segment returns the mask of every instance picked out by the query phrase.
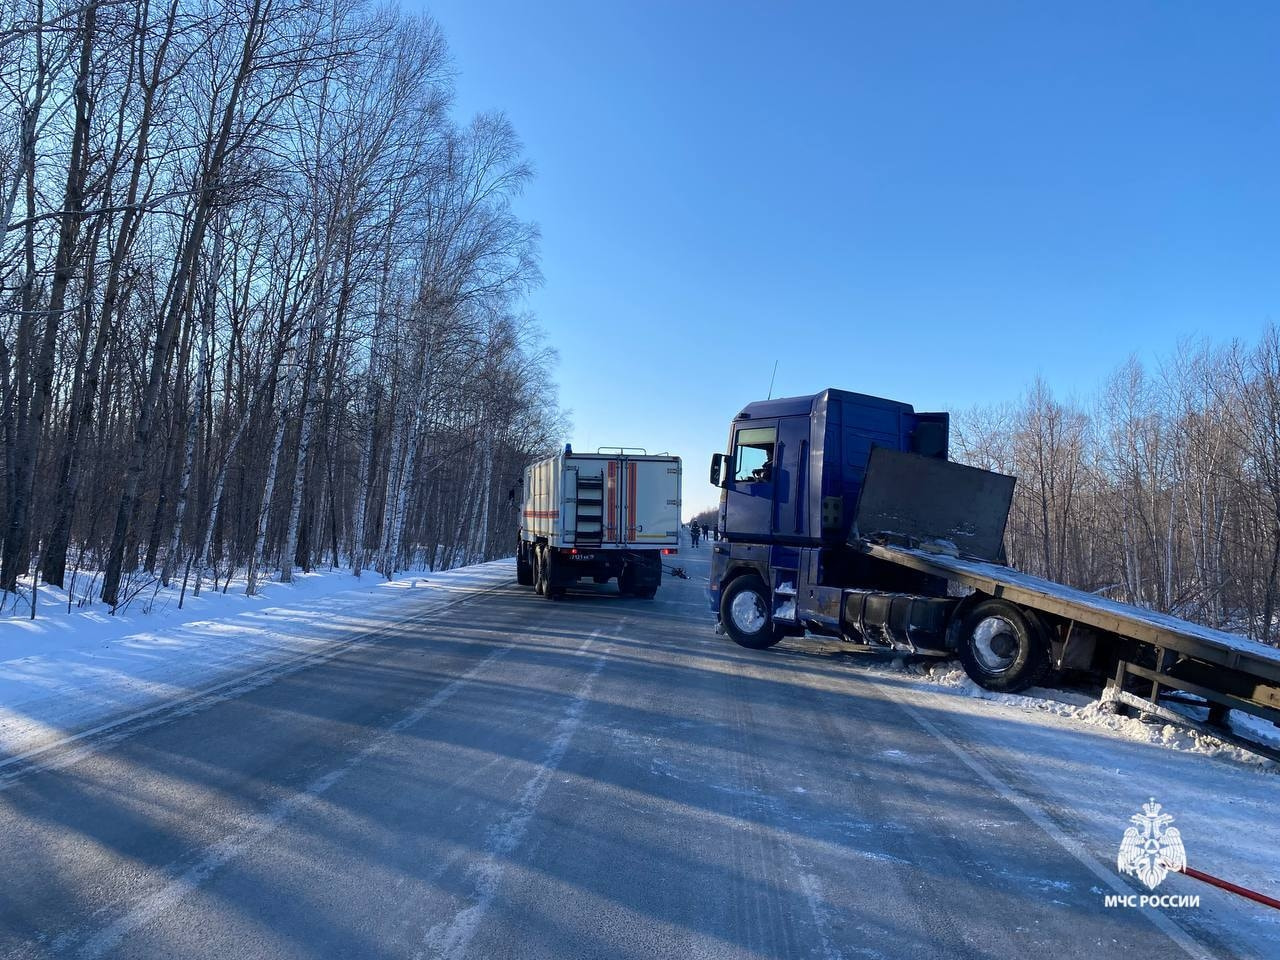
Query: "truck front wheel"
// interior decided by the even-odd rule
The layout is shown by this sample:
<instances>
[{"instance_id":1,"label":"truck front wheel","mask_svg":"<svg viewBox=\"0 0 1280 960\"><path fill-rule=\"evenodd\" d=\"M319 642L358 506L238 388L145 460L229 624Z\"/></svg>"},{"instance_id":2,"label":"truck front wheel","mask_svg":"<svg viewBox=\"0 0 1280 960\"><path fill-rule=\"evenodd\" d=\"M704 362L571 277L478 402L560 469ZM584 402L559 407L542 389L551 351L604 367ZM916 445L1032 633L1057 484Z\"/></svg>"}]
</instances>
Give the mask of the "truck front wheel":
<instances>
[{"instance_id":1,"label":"truck front wheel","mask_svg":"<svg viewBox=\"0 0 1280 960\"><path fill-rule=\"evenodd\" d=\"M1041 624L1035 616L1006 601L993 599L981 602L966 615L960 625L958 654L966 673L981 686L992 691L1016 692L1041 682L1051 666L1050 649Z\"/></svg>"},{"instance_id":2,"label":"truck front wheel","mask_svg":"<svg viewBox=\"0 0 1280 960\"><path fill-rule=\"evenodd\" d=\"M782 635L775 630L770 613L768 593L762 581L756 575L748 574L734 579L723 592L720 607L721 620L729 637L741 646L753 649L769 648L779 642Z\"/></svg>"}]
</instances>

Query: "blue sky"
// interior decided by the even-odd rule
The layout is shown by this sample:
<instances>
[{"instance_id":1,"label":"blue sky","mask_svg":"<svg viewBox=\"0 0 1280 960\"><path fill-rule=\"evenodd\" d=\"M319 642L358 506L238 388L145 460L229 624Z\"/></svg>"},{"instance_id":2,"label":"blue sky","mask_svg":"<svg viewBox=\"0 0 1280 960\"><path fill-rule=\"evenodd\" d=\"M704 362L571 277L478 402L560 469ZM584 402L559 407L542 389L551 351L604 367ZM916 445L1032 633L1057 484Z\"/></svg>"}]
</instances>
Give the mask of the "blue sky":
<instances>
[{"instance_id":1,"label":"blue sky","mask_svg":"<svg viewBox=\"0 0 1280 960\"><path fill-rule=\"evenodd\" d=\"M1129 354L1156 359L1187 336L1254 339L1280 309L1280 4L1236 2L697 3L443 0L426 5L449 40L457 77L457 112L501 110L511 118L538 173L518 208L542 227L544 285L529 301L560 356L561 401L572 410L574 446L639 445L684 456L686 515L717 500L705 471L740 406L765 396L776 359L775 395L805 394L833 385L945 410L1015 399L1038 373L1061 395L1087 395Z\"/></svg>"}]
</instances>

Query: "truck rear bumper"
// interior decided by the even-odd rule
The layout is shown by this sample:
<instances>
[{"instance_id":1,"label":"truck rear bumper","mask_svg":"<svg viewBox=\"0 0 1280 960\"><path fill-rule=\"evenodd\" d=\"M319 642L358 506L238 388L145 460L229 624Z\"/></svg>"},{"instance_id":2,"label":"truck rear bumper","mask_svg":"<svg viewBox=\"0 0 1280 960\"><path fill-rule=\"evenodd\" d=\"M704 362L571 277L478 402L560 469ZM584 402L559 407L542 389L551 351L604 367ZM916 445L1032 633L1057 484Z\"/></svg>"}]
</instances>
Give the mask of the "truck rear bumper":
<instances>
[{"instance_id":1,"label":"truck rear bumper","mask_svg":"<svg viewBox=\"0 0 1280 960\"><path fill-rule=\"evenodd\" d=\"M660 583L663 548L644 550L599 550L568 548L554 548L557 555L555 578L560 585L569 584L588 577L600 580L622 577L629 568L635 585L641 587Z\"/></svg>"}]
</instances>

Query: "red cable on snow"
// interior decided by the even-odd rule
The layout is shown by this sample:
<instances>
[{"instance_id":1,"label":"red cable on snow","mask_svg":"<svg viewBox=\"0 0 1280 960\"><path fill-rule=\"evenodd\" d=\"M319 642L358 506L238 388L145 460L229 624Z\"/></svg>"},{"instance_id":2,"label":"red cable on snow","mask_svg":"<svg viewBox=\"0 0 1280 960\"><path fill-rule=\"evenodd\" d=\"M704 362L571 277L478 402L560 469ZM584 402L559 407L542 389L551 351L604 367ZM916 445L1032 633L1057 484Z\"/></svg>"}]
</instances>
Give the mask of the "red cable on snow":
<instances>
[{"instance_id":1,"label":"red cable on snow","mask_svg":"<svg viewBox=\"0 0 1280 960\"><path fill-rule=\"evenodd\" d=\"M1179 871L1193 878L1273 908L1280 909L1280 901L1265 895L1187 866L1183 866Z\"/></svg>"}]
</instances>

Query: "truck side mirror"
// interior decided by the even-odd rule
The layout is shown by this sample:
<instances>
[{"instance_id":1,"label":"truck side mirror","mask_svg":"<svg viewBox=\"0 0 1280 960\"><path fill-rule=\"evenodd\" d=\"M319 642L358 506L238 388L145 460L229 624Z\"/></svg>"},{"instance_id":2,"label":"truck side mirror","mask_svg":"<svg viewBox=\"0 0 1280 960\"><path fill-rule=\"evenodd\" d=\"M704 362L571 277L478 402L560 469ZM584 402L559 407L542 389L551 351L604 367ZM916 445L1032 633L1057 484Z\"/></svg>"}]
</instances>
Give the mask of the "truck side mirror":
<instances>
[{"instance_id":1,"label":"truck side mirror","mask_svg":"<svg viewBox=\"0 0 1280 960\"><path fill-rule=\"evenodd\" d=\"M722 487L722 478L725 455L722 453L715 453L712 458L710 468L710 482L713 486Z\"/></svg>"}]
</instances>

